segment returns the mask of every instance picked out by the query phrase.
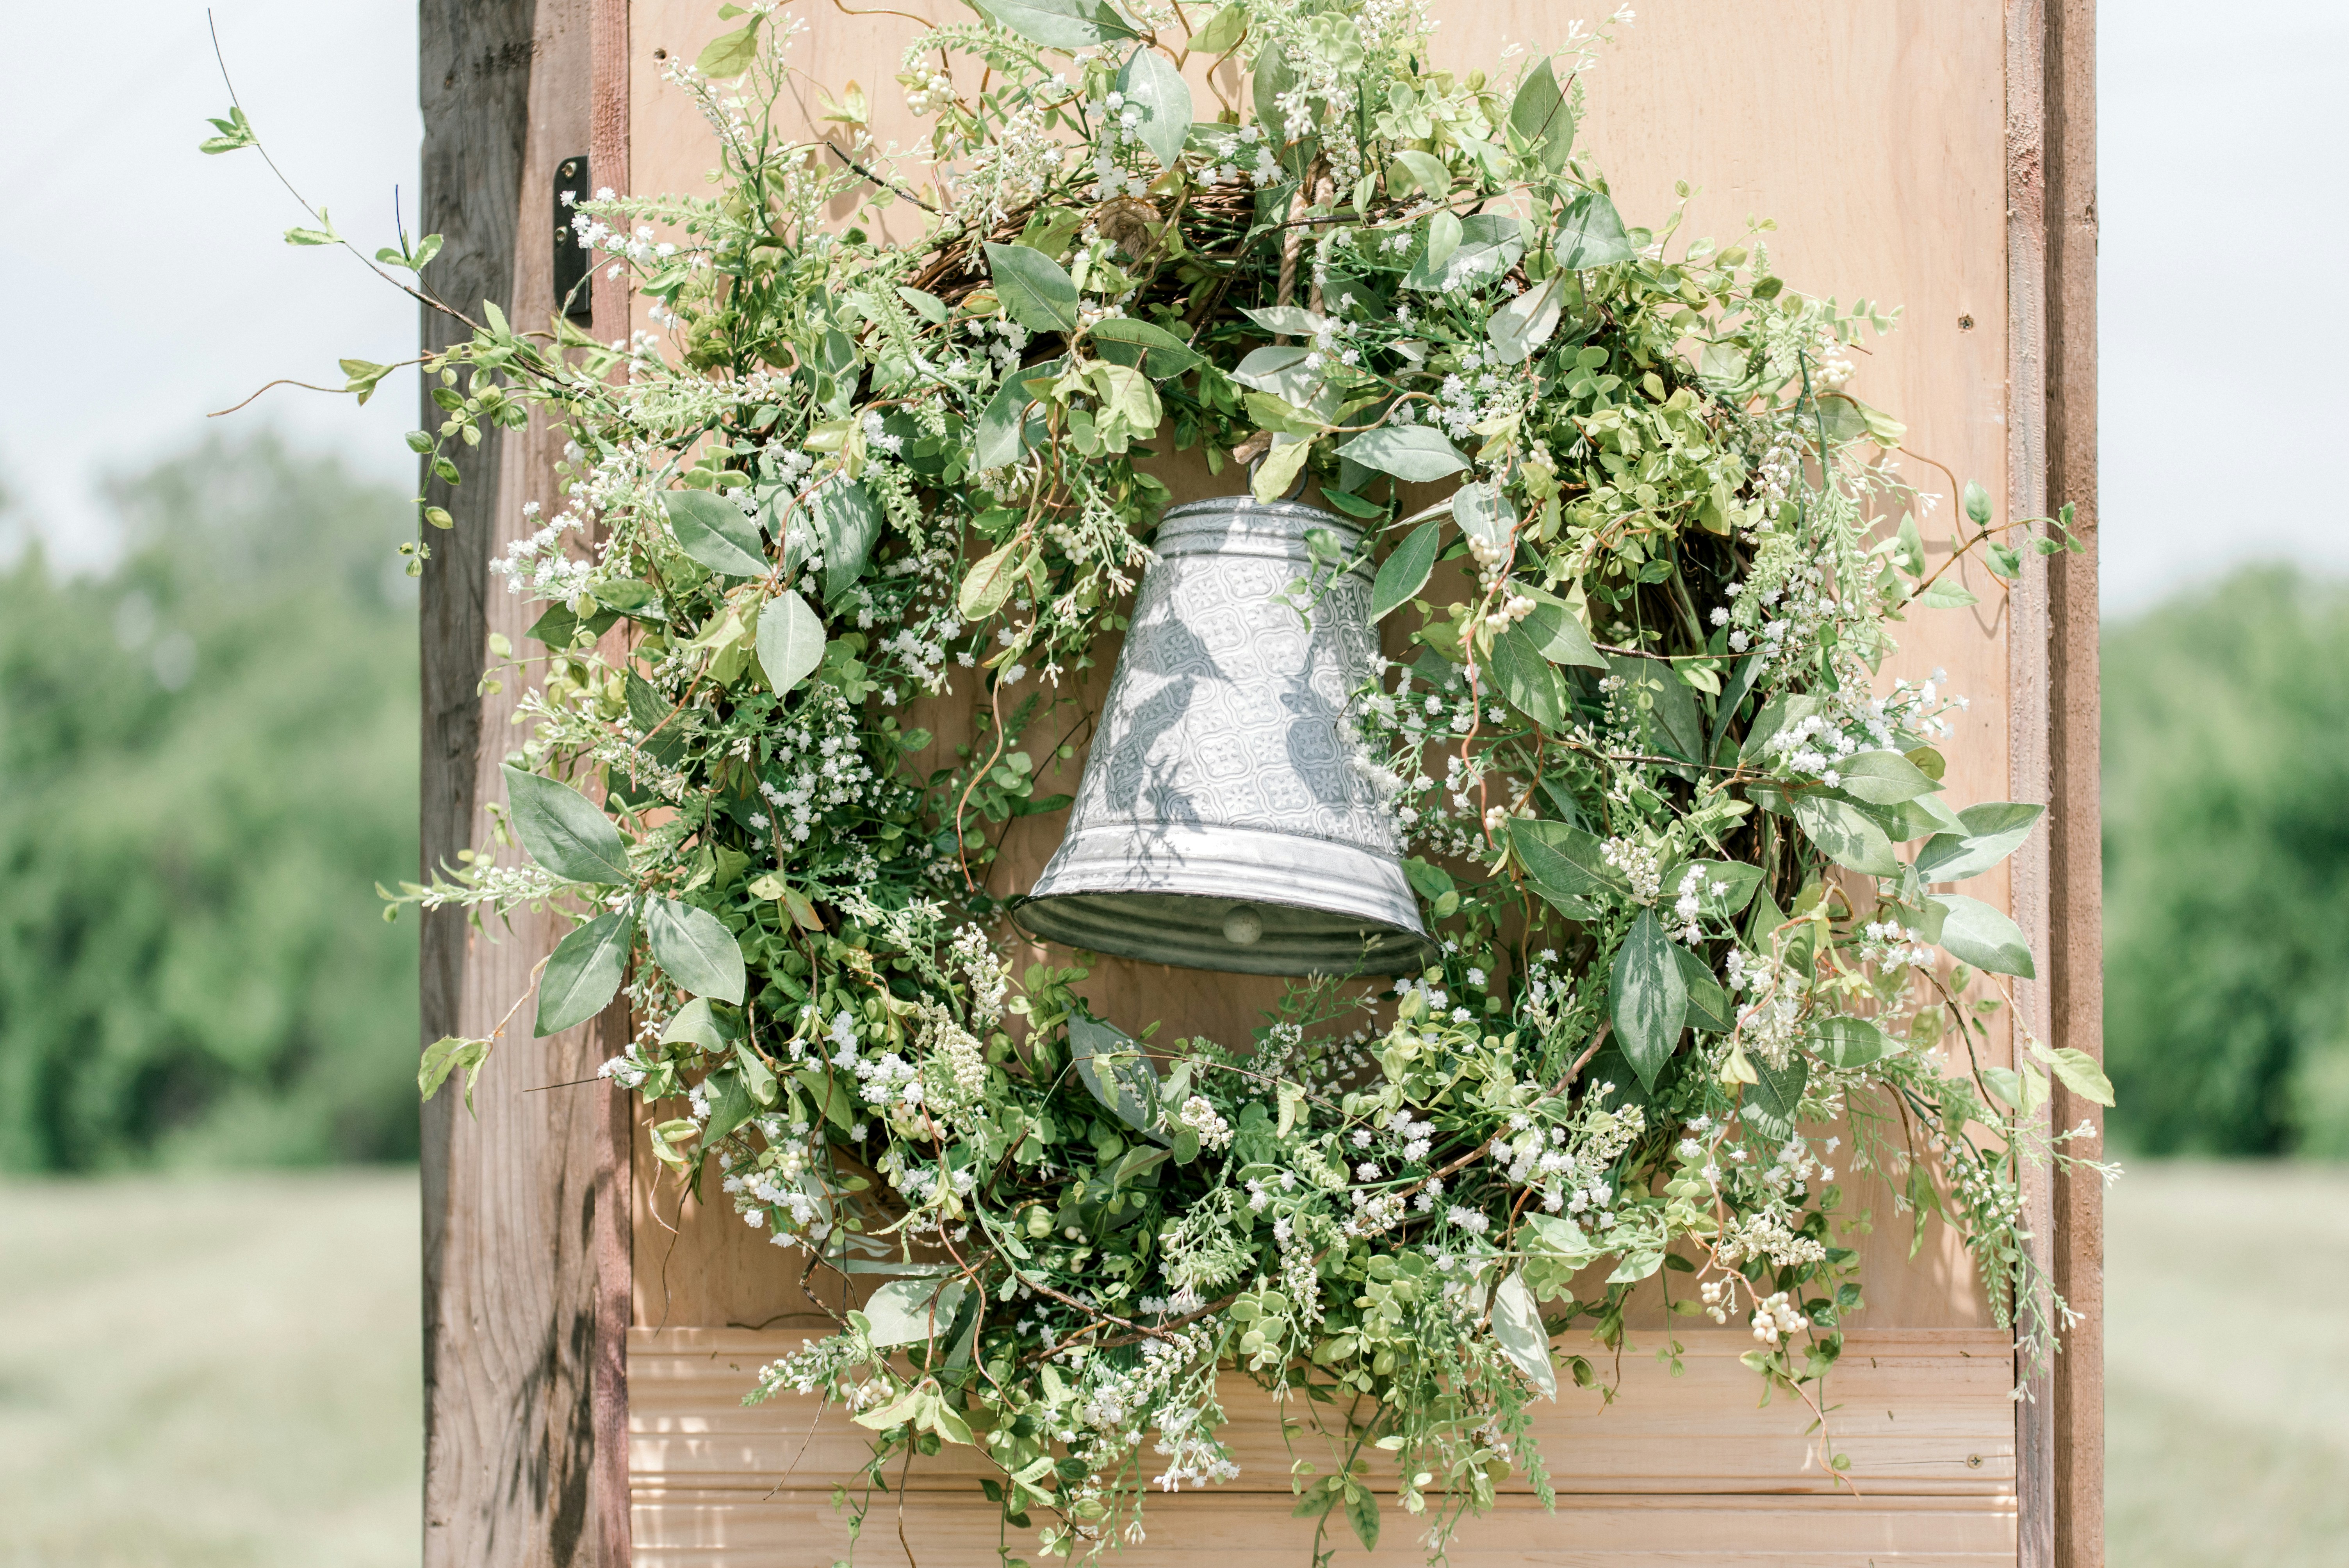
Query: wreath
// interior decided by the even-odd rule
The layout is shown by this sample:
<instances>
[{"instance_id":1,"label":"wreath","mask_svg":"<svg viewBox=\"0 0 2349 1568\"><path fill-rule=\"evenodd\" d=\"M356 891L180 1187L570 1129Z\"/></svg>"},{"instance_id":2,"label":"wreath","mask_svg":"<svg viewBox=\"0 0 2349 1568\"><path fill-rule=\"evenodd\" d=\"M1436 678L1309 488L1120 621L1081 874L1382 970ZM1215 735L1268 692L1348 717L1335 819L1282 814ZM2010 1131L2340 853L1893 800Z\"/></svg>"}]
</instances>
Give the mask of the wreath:
<instances>
[{"instance_id":1,"label":"wreath","mask_svg":"<svg viewBox=\"0 0 2349 1568\"><path fill-rule=\"evenodd\" d=\"M990 0L907 49L897 82L930 135L910 154L874 145L864 94L821 95L818 140L777 132L808 112L789 54L804 24L761 0L671 79L708 117L722 159L715 196L580 199L575 238L635 290L658 330L613 344L447 305L423 282L437 236L378 253L473 335L421 360L446 421L410 438L429 471L454 483L453 446L543 410L568 430L564 495L492 568L546 607L506 674L536 674L498 841L393 903L564 912L575 923L535 977L535 1032L571 1028L624 996L636 1032L603 1074L654 1107L651 1154L837 1288L836 1329L764 1369L751 1396L821 1395L872 1432L870 1474L951 1443L986 1454L1004 1520L1050 1557L1140 1539L1143 1491L1231 1478L1223 1391L1249 1377L1328 1442L1292 1471L1300 1512L1377 1541L1381 1470L1434 1553L1513 1470L1550 1499L1529 1411L1560 1382L1604 1386L1604 1363L1550 1341L1621 1349L1628 1298L1653 1279L1674 1311L1751 1326L1756 1374L1814 1407L1861 1292L1838 1203L1842 1173L1880 1174L1920 1231L1936 1215L1971 1248L1998 1317L2043 1357L2064 1312L2019 1233L2023 1163L2075 1158L2034 1118L2055 1079L2109 1105L2094 1063L2025 1037L2013 1068L1982 1065L2005 976L2033 972L2023 934L1996 908L1948 890L2013 852L2042 809L1944 801L1941 740L1964 698L1893 664L1897 624L2018 578L2026 554L2067 548L2069 517L2003 521L1969 483L1938 563L1925 543L1937 502L1903 474L1902 427L1848 391L1864 337L1893 316L1797 294L1769 268L1764 222L1729 245L1680 236L1687 196L1655 230L1630 228L1574 139L1597 37L1495 79L1433 67L1423 17L1403 0L1243 0L1218 9L1096 0ZM1411 649L1351 696L1348 738L1392 813L1438 955L1389 988L1330 975L1298 980L1247 1042L1153 1041L1087 1009L1085 959L1013 973L990 830L1066 802L1037 792L1082 705L1076 679L1134 587L1169 490L1142 461L1171 447L1268 500L1309 480L1376 561L1373 613L1404 618ZM978 693L976 736L955 747L908 723L913 703ZM477 1076L496 1036L432 1046L420 1087ZM1201 102L1200 61L1233 61L1246 91ZM240 108L208 148L254 143ZM362 397L390 367L345 362ZM295 242L343 242L320 214Z\"/></svg>"}]
</instances>

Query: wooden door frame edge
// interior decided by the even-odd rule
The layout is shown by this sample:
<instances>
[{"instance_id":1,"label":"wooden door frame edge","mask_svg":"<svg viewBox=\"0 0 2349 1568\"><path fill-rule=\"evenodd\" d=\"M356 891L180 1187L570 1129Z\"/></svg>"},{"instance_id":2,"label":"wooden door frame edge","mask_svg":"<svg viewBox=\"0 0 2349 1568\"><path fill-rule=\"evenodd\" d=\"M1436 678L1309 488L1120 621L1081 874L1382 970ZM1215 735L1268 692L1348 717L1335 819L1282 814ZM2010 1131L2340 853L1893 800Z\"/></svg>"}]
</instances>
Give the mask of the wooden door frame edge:
<instances>
[{"instance_id":1,"label":"wooden door frame edge","mask_svg":"<svg viewBox=\"0 0 2349 1568\"><path fill-rule=\"evenodd\" d=\"M2044 515L2053 503L2074 502L2085 552L2029 561L2011 600L2009 631L2010 768L2013 799L2046 802L2048 827L2014 862L2014 915L2046 966L2044 978L2019 985L2017 1028L2102 1059L2095 501L2095 0L2007 0L2005 19L2009 350L2007 504L2010 517ZM2018 1568L2100 1568L2103 1563L2102 1181L2041 1171L2026 1178L2023 1206L2031 1254L2079 1318L2063 1334L2064 1352L2029 1379L2016 1411L2019 1504ZM2096 1108L2059 1088L2043 1113L2047 1132L2101 1121ZM2020 1309L2048 1311L2044 1298Z\"/></svg>"}]
</instances>

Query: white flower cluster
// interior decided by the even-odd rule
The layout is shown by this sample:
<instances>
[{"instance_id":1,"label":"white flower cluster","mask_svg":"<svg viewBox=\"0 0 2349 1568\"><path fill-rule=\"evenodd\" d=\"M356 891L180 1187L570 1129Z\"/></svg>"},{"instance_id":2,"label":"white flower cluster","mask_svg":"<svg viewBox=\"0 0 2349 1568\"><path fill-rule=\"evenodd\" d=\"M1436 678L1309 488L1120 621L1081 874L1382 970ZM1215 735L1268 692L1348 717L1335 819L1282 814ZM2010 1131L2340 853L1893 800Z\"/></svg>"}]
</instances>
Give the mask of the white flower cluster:
<instances>
[{"instance_id":1,"label":"white flower cluster","mask_svg":"<svg viewBox=\"0 0 2349 1568\"><path fill-rule=\"evenodd\" d=\"M1601 851L1606 863L1622 874L1630 885L1630 897L1634 903L1645 905L1654 903L1661 892L1662 867L1656 849L1619 837L1612 837L1604 841Z\"/></svg>"},{"instance_id":2,"label":"white flower cluster","mask_svg":"<svg viewBox=\"0 0 2349 1568\"><path fill-rule=\"evenodd\" d=\"M1178 1125L1192 1131L1205 1149L1218 1150L1228 1148L1234 1137L1234 1130L1204 1096L1194 1094L1186 1099L1174 1119Z\"/></svg>"}]
</instances>

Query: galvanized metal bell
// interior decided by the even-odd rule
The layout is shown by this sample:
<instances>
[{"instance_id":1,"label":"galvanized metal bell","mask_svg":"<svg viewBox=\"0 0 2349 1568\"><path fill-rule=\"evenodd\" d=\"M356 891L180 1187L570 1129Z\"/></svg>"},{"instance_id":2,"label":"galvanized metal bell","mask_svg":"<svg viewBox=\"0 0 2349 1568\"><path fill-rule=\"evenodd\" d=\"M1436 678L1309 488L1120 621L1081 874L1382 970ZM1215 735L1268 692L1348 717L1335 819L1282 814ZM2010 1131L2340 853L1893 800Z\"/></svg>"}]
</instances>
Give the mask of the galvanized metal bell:
<instances>
[{"instance_id":1,"label":"galvanized metal bell","mask_svg":"<svg viewBox=\"0 0 2349 1568\"><path fill-rule=\"evenodd\" d=\"M1360 541L1359 530L1312 506L1238 497L1188 503L1164 514L1061 843L1013 918L1031 934L1089 950L1188 967L1270 975L1392 975L1422 967L1433 954L1399 860L1392 820L1371 779L1355 767L1346 712L1350 697L1375 671L1368 565L1331 574ZM1306 614L1274 596L1301 577L1320 592ZM1322 529L1340 555L1316 562L1308 531Z\"/></svg>"}]
</instances>

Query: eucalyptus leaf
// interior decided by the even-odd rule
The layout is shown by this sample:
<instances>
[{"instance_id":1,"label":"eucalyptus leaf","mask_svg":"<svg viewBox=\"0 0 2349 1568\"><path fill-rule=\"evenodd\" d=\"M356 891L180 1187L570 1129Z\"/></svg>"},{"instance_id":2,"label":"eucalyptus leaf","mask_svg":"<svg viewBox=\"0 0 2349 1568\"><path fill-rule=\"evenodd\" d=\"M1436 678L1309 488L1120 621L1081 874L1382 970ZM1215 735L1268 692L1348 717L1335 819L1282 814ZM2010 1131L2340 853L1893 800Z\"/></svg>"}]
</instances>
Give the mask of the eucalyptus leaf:
<instances>
[{"instance_id":1,"label":"eucalyptus leaf","mask_svg":"<svg viewBox=\"0 0 2349 1568\"><path fill-rule=\"evenodd\" d=\"M663 507L679 547L688 557L715 572L739 577L762 576L770 570L758 524L732 501L705 490L679 490L662 491Z\"/></svg>"},{"instance_id":2,"label":"eucalyptus leaf","mask_svg":"<svg viewBox=\"0 0 2349 1568\"><path fill-rule=\"evenodd\" d=\"M1547 729L1560 730L1566 727L1568 713L1567 696L1556 669L1524 630L1513 624L1494 636L1490 666L1508 704Z\"/></svg>"},{"instance_id":3,"label":"eucalyptus leaf","mask_svg":"<svg viewBox=\"0 0 2349 1568\"><path fill-rule=\"evenodd\" d=\"M1537 1392L1554 1400L1557 1394L1556 1370L1550 1356L1549 1339L1534 1295L1519 1271L1512 1271L1498 1284L1491 1304L1490 1321L1495 1341Z\"/></svg>"},{"instance_id":4,"label":"eucalyptus leaf","mask_svg":"<svg viewBox=\"0 0 2349 1568\"><path fill-rule=\"evenodd\" d=\"M1605 670L1609 667L1607 659L1598 652L1578 617L1566 603L1543 590L1522 584L1518 590L1535 601L1536 608L1517 624L1543 655L1554 664Z\"/></svg>"},{"instance_id":5,"label":"eucalyptus leaf","mask_svg":"<svg viewBox=\"0 0 2349 1568\"><path fill-rule=\"evenodd\" d=\"M858 580L885 521L882 510L860 482L837 477L820 487L810 500L824 554L824 593L827 599L836 599Z\"/></svg>"},{"instance_id":6,"label":"eucalyptus leaf","mask_svg":"<svg viewBox=\"0 0 2349 1568\"><path fill-rule=\"evenodd\" d=\"M704 1147L713 1146L758 1115L761 1108L739 1068L728 1068L710 1073L705 1082L705 1097L711 1106L709 1119L701 1130Z\"/></svg>"},{"instance_id":7,"label":"eucalyptus leaf","mask_svg":"<svg viewBox=\"0 0 2349 1568\"><path fill-rule=\"evenodd\" d=\"M533 1034L541 1037L570 1028L596 1016L611 1002L622 981L636 935L635 920L624 911L608 912L565 935L549 956L540 978Z\"/></svg>"},{"instance_id":8,"label":"eucalyptus leaf","mask_svg":"<svg viewBox=\"0 0 2349 1568\"><path fill-rule=\"evenodd\" d=\"M1560 213L1553 252L1559 264L1571 272L1630 261L1636 253L1614 204L1607 195L1594 190L1580 192Z\"/></svg>"},{"instance_id":9,"label":"eucalyptus leaf","mask_svg":"<svg viewBox=\"0 0 2349 1568\"><path fill-rule=\"evenodd\" d=\"M674 982L692 995L739 1005L743 1001L747 975L741 952L730 931L709 911L666 898L649 900L646 920L647 935L655 961Z\"/></svg>"},{"instance_id":10,"label":"eucalyptus leaf","mask_svg":"<svg viewBox=\"0 0 2349 1568\"><path fill-rule=\"evenodd\" d=\"M1867 1067L1895 1052L1897 1043L1868 1019L1837 1014L1814 1021L1806 1032L1806 1047L1822 1060L1837 1068L1850 1069Z\"/></svg>"},{"instance_id":11,"label":"eucalyptus leaf","mask_svg":"<svg viewBox=\"0 0 2349 1568\"><path fill-rule=\"evenodd\" d=\"M633 882L625 845L616 826L602 810L572 787L507 764L502 766L513 827L524 848L542 867L566 880L609 885Z\"/></svg>"},{"instance_id":12,"label":"eucalyptus leaf","mask_svg":"<svg viewBox=\"0 0 2349 1568\"><path fill-rule=\"evenodd\" d=\"M1190 88L1175 67L1145 41L1138 44L1117 77L1117 86L1129 104L1138 105L1143 110L1142 124L1135 129L1163 168L1173 169L1180 159L1192 123L1193 98Z\"/></svg>"},{"instance_id":13,"label":"eucalyptus leaf","mask_svg":"<svg viewBox=\"0 0 2349 1568\"><path fill-rule=\"evenodd\" d=\"M1617 954L1610 973L1610 1008L1616 1037L1643 1087L1652 1091L1685 1026L1688 1001L1686 985L1675 955L1675 947L1651 911L1642 909Z\"/></svg>"},{"instance_id":14,"label":"eucalyptus leaf","mask_svg":"<svg viewBox=\"0 0 2349 1568\"><path fill-rule=\"evenodd\" d=\"M1176 335L1148 322L1128 317L1112 317L1096 323L1087 330L1087 337L1103 359L1139 369L1154 379L1164 380L1181 375L1207 362Z\"/></svg>"},{"instance_id":15,"label":"eucalyptus leaf","mask_svg":"<svg viewBox=\"0 0 2349 1568\"><path fill-rule=\"evenodd\" d=\"M1431 199L1441 200L1449 193L1452 183L1452 175L1442 160L1424 151L1402 150L1394 153L1394 164L1409 183L1416 186ZM1390 186L1398 183L1390 173Z\"/></svg>"},{"instance_id":16,"label":"eucalyptus leaf","mask_svg":"<svg viewBox=\"0 0 2349 1568\"><path fill-rule=\"evenodd\" d=\"M1558 86L1551 60L1545 56L1526 73L1511 104L1510 126L1529 147L1534 148L1541 166L1553 174L1562 168L1571 150L1575 124L1568 100Z\"/></svg>"},{"instance_id":17,"label":"eucalyptus leaf","mask_svg":"<svg viewBox=\"0 0 2349 1568\"><path fill-rule=\"evenodd\" d=\"M1557 273L1516 296L1491 316L1487 325L1488 338L1496 353L1505 363L1520 364L1552 336L1560 322L1568 274Z\"/></svg>"},{"instance_id":18,"label":"eucalyptus leaf","mask_svg":"<svg viewBox=\"0 0 2349 1568\"><path fill-rule=\"evenodd\" d=\"M1980 875L2003 861L2025 842L2045 808L2033 803L1991 802L1967 808L1957 813L1964 830L1934 834L1920 850L1915 862L1919 874L1930 882L1956 882Z\"/></svg>"},{"instance_id":19,"label":"eucalyptus leaf","mask_svg":"<svg viewBox=\"0 0 2349 1568\"><path fill-rule=\"evenodd\" d=\"M1440 547L1441 521L1430 521L1411 531L1380 565L1373 583L1370 614L1373 623L1381 619L1419 593L1429 578Z\"/></svg>"},{"instance_id":20,"label":"eucalyptus leaf","mask_svg":"<svg viewBox=\"0 0 2349 1568\"><path fill-rule=\"evenodd\" d=\"M1983 902L1959 894L1934 894L1927 901L1945 913L1938 944L1957 959L1986 971L2034 979L2035 967L2028 944L2019 926L2005 913Z\"/></svg>"},{"instance_id":21,"label":"eucalyptus leaf","mask_svg":"<svg viewBox=\"0 0 2349 1568\"><path fill-rule=\"evenodd\" d=\"M1440 262L1430 262L1424 254L1403 278L1403 287L1427 292L1448 293L1497 279L1516 264L1524 251L1523 232L1516 218L1506 214L1476 213L1460 221L1460 240Z\"/></svg>"},{"instance_id":22,"label":"eucalyptus leaf","mask_svg":"<svg viewBox=\"0 0 2349 1568\"><path fill-rule=\"evenodd\" d=\"M1019 36L1049 48L1074 51L1136 36L1135 29L1105 0L970 0L977 9Z\"/></svg>"},{"instance_id":23,"label":"eucalyptus leaf","mask_svg":"<svg viewBox=\"0 0 2349 1568\"><path fill-rule=\"evenodd\" d=\"M1796 823L1812 841L1837 864L1878 876L1898 876L1902 869L1887 832L1853 804L1808 791L1795 797L1791 807Z\"/></svg>"},{"instance_id":24,"label":"eucalyptus leaf","mask_svg":"<svg viewBox=\"0 0 2349 1568\"><path fill-rule=\"evenodd\" d=\"M1092 1097L1127 1125L1163 1143L1169 1140L1159 1133L1158 1077L1154 1067L1138 1044L1112 1026L1081 1013L1068 1019L1068 1032L1077 1074Z\"/></svg>"},{"instance_id":25,"label":"eucalyptus leaf","mask_svg":"<svg viewBox=\"0 0 2349 1568\"><path fill-rule=\"evenodd\" d=\"M1468 468L1468 460L1440 432L1426 426L1387 426L1355 436L1337 449L1340 454L1363 465L1412 483L1431 482Z\"/></svg>"},{"instance_id":26,"label":"eucalyptus leaf","mask_svg":"<svg viewBox=\"0 0 2349 1568\"><path fill-rule=\"evenodd\" d=\"M756 646L761 666L775 694L779 696L792 690L821 664L827 641L822 619L795 591L785 590L762 609L757 629Z\"/></svg>"},{"instance_id":27,"label":"eucalyptus leaf","mask_svg":"<svg viewBox=\"0 0 2349 1568\"><path fill-rule=\"evenodd\" d=\"M1855 753L1833 764L1837 776L1837 787L1844 793L1864 802L1885 805L1895 804L1939 790L1941 787L1900 753L1885 750Z\"/></svg>"},{"instance_id":28,"label":"eucalyptus leaf","mask_svg":"<svg viewBox=\"0 0 2349 1568\"><path fill-rule=\"evenodd\" d=\"M869 1326L867 1338L876 1347L915 1344L945 1337L968 1287L962 1281L917 1277L895 1279L878 1287L862 1308Z\"/></svg>"},{"instance_id":29,"label":"eucalyptus leaf","mask_svg":"<svg viewBox=\"0 0 2349 1568\"><path fill-rule=\"evenodd\" d=\"M1060 264L1040 252L1023 245L988 242L983 246L996 294L1013 319L1034 333L1074 333L1078 325L1079 291L1071 276Z\"/></svg>"},{"instance_id":30,"label":"eucalyptus leaf","mask_svg":"<svg viewBox=\"0 0 2349 1568\"><path fill-rule=\"evenodd\" d=\"M1452 497L1450 512L1465 535L1496 551L1510 545L1518 519L1516 509L1507 497L1488 481L1478 481L1464 485Z\"/></svg>"}]
</instances>

